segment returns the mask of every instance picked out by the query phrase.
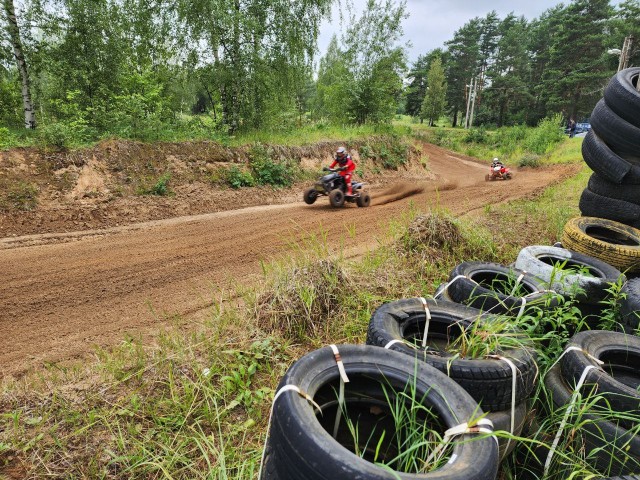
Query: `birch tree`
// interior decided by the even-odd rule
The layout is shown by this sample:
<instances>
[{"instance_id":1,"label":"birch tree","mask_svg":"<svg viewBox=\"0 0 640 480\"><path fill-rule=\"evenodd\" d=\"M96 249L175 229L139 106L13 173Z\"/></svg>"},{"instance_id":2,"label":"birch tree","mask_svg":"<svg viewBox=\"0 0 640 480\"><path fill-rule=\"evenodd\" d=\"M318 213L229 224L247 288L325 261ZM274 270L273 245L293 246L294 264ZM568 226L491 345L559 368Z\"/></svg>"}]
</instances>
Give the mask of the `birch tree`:
<instances>
[{"instance_id":1,"label":"birch tree","mask_svg":"<svg viewBox=\"0 0 640 480\"><path fill-rule=\"evenodd\" d=\"M20 35L20 31L17 19L13 0L3 0L7 32L11 43L16 64L18 70L21 78L23 107L24 111L24 124L26 129L34 129L36 126L36 120L34 107L31 95L31 91L29 75L23 47Z\"/></svg>"}]
</instances>

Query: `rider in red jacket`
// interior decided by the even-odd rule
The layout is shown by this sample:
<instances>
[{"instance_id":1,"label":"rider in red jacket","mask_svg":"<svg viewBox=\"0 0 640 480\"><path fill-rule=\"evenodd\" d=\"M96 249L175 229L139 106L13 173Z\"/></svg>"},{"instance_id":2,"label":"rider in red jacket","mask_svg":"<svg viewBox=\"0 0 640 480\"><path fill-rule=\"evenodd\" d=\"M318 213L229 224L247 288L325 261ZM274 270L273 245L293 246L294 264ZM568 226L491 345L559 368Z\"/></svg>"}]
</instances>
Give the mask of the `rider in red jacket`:
<instances>
[{"instance_id":1,"label":"rider in red jacket","mask_svg":"<svg viewBox=\"0 0 640 480\"><path fill-rule=\"evenodd\" d=\"M352 190L351 181L352 173L356 168L356 166L349 155L344 147L337 148L336 157L330 168L334 168L338 163L340 166L340 175L343 176L347 187L346 195L352 195Z\"/></svg>"}]
</instances>

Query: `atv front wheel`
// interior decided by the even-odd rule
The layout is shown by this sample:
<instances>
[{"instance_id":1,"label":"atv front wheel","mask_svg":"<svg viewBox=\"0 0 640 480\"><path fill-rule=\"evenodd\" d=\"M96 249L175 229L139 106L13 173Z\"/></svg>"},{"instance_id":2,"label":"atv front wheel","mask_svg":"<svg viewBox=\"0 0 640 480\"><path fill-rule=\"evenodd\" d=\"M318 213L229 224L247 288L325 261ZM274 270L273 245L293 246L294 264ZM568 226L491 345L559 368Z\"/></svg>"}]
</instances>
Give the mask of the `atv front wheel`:
<instances>
[{"instance_id":1,"label":"atv front wheel","mask_svg":"<svg viewBox=\"0 0 640 480\"><path fill-rule=\"evenodd\" d=\"M316 200L318 196L318 194L315 188L308 188L304 193L303 198L305 203L310 205L314 203Z\"/></svg>"},{"instance_id":2,"label":"atv front wheel","mask_svg":"<svg viewBox=\"0 0 640 480\"><path fill-rule=\"evenodd\" d=\"M361 193L359 197L357 197L356 202L358 207L368 207L370 204L371 199L369 194L367 193Z\"/></svg>"},{"instance_id":3,"label":"atv front wheel","mask_svg":"<svg viewBox=\"0 0 640 480\"><path fill-rule=\"evenodd\" d=\"M485 181L489 181L493 179L492 178L490 174L486 174L485 177Z\"/></svg>"},{"instance_id":4,"label":"atv front wheel","mask_svg":"<svg viewBox=\"0 0 640 480\"><path fill-rule=\"evenodd\" d=\"M335 189L330 192L329 196L330 204L334 207L342 207L344 203L345 199L345 196L343 191L339 189Z\"/></svg>"}]
</instances>

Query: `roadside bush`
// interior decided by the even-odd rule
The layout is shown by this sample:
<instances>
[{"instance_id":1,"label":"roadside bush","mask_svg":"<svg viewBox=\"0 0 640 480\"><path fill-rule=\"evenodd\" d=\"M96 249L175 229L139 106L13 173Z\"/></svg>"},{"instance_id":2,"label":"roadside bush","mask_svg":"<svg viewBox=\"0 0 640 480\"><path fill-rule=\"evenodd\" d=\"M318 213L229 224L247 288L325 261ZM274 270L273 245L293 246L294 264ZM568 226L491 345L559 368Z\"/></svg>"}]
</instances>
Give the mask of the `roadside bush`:
<instances>
[{"instance_id":1,"label":"roadside bush","mask_svg":"<svg viewBox=\"0 0 640 480\"><path fill-rule=\"evenodd\" d=\"M544 154L564 139L564 133L560 127L561 123L561 115L558 114L552 117L541 120L536 129L533 129L528 137L524 142L524 146L526 150L540 155Z\"/></svg>"},{"instance_id":2,"label":"roadside bush","mask_svg":"<svg viewBox=\"0 0 640 480\"><path fill-rule=\"evenodd\" d=\"M255 180L252 175L251 172L242 170L242 169L235 165L226 171L225 178L226 183L233 188L236 189L243 187L250 187L255 186Z\"/></svg>"},{"instance_id":3,"label":"roadside bush","mask_svg":"<svg viewBox=\"0 0 640 480\"><path fill-rule=\"evenodd\" d=\"M73 142L73 137L68 126L60 122L55 122L53 123L46 124L36 129L36 139L38 144L42 147L53 147L62 150L69 148Z\"/></svg>"},{"instance_id":4,"label":"roadside bush","mask_svg":"<svg viewBox=\"0 0 640 480\"><path fill-rule=\"evenodd\" d=\"M172 194L168 184L171 178L171 173L164 173L151 187L141 187L138 193L142 195L146 195L165 196Z\"/></svg>"},{"instance_id":5,"label":"roadside bush","mask_svg":"<svg viewBox=\"0 0 640 480\"><path fill-rule=\"evenodd\" d=\"M10 147L14 145L16 140L15 138L9 130L8 128L2 127L0 129L0 148L6 148Z\"/></svg>"},{"instance_id":6,"label":"roadside bush","mask_svg":"<svg viewBox=\"0 0 640 480\"><path fill-rule=\"evenodd\" d=\"M478 128L472 128L468 130L466 135L463 141L466 143L473 143L484 144L488 143L489 138L488 137L486 129L483 126Z\"/></svg>"},{"instance_id":7,"label":"roadside bush","mask_svg":"<svg viewBox=\"0 0 640 480\"><path fill-rule=\"evenodd\" d=\"M323 328L328 328L328 320L340 314L343 303L353 293L352 282L338 262L330 260L309 261L280 273L269 280L269 286L261 293L256 302L257 322L260 327L268 331L277 331L288 339L302 340L319 336Z\"/></svg>"},{"instance_id":8,"label":"roadside bush","mask_svg":"<svg viewBox=\"0 0 640 480\"><path fill-rule=\"evenodd\" d=\"M271 157L271 152L264 146L260 144L256 144L251 149L249 153L250 162L249 163L255 182L260 185L270 185L278 187L284 187L289 186L293 183L294 175L293 168L287 163L274 160Z\"/></svg>"},{"instance_id":9,"label":"roadside bush","mask_svg":"<svg viewBox=\"0 0 640 480\"><path fill-rule=\"evenodd\" d=\"M518 167L529 167L536 168L540 166L540 156L533 154L524 154L520 159L518 163Z\"/></svg>"}]
</instances>

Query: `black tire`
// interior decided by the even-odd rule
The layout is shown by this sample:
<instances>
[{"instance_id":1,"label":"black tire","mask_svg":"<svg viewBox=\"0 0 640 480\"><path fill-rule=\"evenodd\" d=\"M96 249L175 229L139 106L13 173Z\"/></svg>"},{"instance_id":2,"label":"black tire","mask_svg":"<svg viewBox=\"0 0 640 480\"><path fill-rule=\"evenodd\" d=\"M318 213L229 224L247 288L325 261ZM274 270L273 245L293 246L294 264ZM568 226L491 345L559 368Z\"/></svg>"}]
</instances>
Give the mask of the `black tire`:
<instances>
[{"instance_id":1,"label":"black tire","mask_svg":"<svg viewBox=\"0 0 640 480\"><path fill-rule=\"evenodd\" d=\"M431 316L428 335L429 343L426 347L422 347L421 342L425 326L426 316L422 302L418 299L405 299L385 304L377 309L372 316L367 333L367 344L383 347L396 340L389 348L412 357L416 357L447 375L466 390L482 407L486 411L499 411L511 408L512 392L512 370L506 362L498 359L468 359L455 357L444 351L447 343L457 338L476 321L491 321L492 316L483 314L479 311L465 306L445 301L427 300ZM516 404L520 403L527 399L535 386L537 373L535 350L522 348L505 351L502 355L509 358L518 368L516 387Z\"/></svg>"},{"instance_id":2,"label":"black tire","mask_svg":"<svg viewBox=\"0 0 640 480\"><path fill-rule=\"evenodd\" d=\"M621 290L622 296L620 302L620 317L623 327L627 333L632 334L637 333L640 326L640 278L635 278L627 281Z\"/></svg>"},{"instance_id":3,"label":"black tire","mask_svg":"<svg viewBox=\"0 0 640 480\"><path fill-rule=\"evenodd\" d=\"M626 274L628 270L632 272L640 270L640 231L634 228L615 221L600 218L588 217L578 217L568 220L563 228L562 243L565 248L597 258L617 268Z\"/></svg>"},{"instance_id":4,"label":"black tire","mask_svg":"<svg viewBox=\"0 0 640 480\"><path fill-rule=\"evenodd\" d=\"M588 185L588 189L595 194L610 198L622 200L638 205L640 205L640 185L616 184L609 181L605 178L595 173L589 178Z\"/></svg>"},{"instance_id":5,"label":"black tire","mask_svg":"<svg viewBox=\"0 0 640 480\"><path fill-rule=\"evenodd\" d=\"M454 302L464 304L488 312L496 314L518 314L523 304L523 296L527 295L526 306L548 307L557 306L557 301L545 291L545 284L531 275L516 269L493 263L473 262L463 262L454 268L449 277L450 282L456 278L460 277L448 286L448 294ZM525 295L510 295L514 282L522 275L519 288Z\"/></svg>"},{"instance_id":6,"label":"black tire","mask_svg":"<svg viewBox=\"0 0 640 480\"><path fill-rule=\"evenodd\" d=\"M334 189L329 193L329 197L330 203L333 207L341 207L343 206L345 201L345 197L344 192L340 189Z\"/></svg>"},{"instance_id":7,"label":"black tire","mask_svg":"<svg viewBox=\"0 0 640 480\"><path fill-rule=\"evenodd\" d=\"M610 476L632 474L640 471L640 436L636 435L635 428L632 432L617 424L598 414L599 408L591 408L585 413L581 413L579 428L575 429L575 434L583 436L588 461L600 474ZM545 376L544 383L552 404L557 408L563 409L570 401L573 391L562 377L560 366L556 365ZM584 402L580 408L574 408L574 415L585 410ZM587 387L583 386L581 391L584 397L589 393Z\"/></svg>"},{"instance_id":8,"label":"black tire","mask_svg":"<svg viewBox=\"0 0 640 480\"><path fill-rule=\"evenodd\" d=\"M637 127L640 127L640 92L637 91L637 85L640 75L640 68L636 67L623 70L612 77L604 92L604 98L608 106L619 116Z\"/></svg>"},{"instance_id":9,"label":"black tire","mask_svg":"<svg viewBox=\"0 0 640 480\"><path fill-rule=\"evenodd\" d=\"M488 412L486 417L493 422L495 432L502 431L509 433L511 432L511 417L512 411L510 406L507 410ZM521 436L524 426L526 417L528 413L528 405L526 401L516 405L514 412L514 429L512 434L517 437ZM513 451L518 442L515 438L510 441L508 437L504 437L498 436L499 444L499 459L502 460Z\"/></svg>"},{"instance_id":10,"label":"black tire","mask_svg":"<svg viewBox=\"0 0 640 480\"><path fill-rule=\"evenodd\" d=\"M640 184L640 158L636 162L629 156L621 156L614 152L592 129L587 134L582 144L582 151L583 157L588 166L597 174L615 184L631 184L636 185Z\"/></svg>"},{"instance_id":11,"label":"black tire","mask_svg":"<svg viewBox=\"0 0 640 480\"><path fill-rule=\"evenodd\" d=\"M640 154L640 128L631 124L617 115L605 104L604 100L600 100L596 105L592 113L591 118L592 129L610 146L613 151L619 154L626 154L636 156Z\"/></svg>"},{"instance_id":12,"label":"black tire","mask_svg":"<svg viewBox=\"0 0 640 480\"><path fill-rule=\"evenodd\" d=\"M315 188L309 188L304 192L303 199L305 203L310 205L313 204L317 200L318 194Z\"/></svg>"},{"instance_id":13,"label":"black tire","mask_svg":"<svg viewBox=\"0 0 640 480\"><path fill-rule=\"evenodd\" d=\"M323 480L352 479L373 480L410 479L441 480L450 479L487 480L496 478L498 466L498 449L494 438L470 435L456 436L449 462L437 469L423 474L392 472L356 455L343 445L353 441L347 439L349 431L343 418L336 441L330 433L338 410L337 393L339 385L339 373L332 350L326 347L307 354L291 366L281 381L279 388L288 385L295 385L312 397L323 408L323 414L318 416L307 400L292 391L284 393L275 401L263 473L264 480ZM461 387L437 370L402 354L369 346L344 345L338 347L350 382L345 384L345 407L350 417L357 415L358 427L380 426L386 433L385 440L390 444L395 432L392 419L382 386L386 387L387 393L408 391L437 416L437 424L429 425L443 435L445 430L482 415L478 405ZM378 461L389 459L383 444ZM369 436L365 433L362 439L363 444Z\"/></svg>"},{"instance_id":14,"label":"black tire","mask_svg":"<svg viewBox=\"0 0 640 480\"><path fill-rule=\"evenodd\" d=\"M358 207L367 207L370 205L371 199L370 195L366 192L362 192L356 201Z\"/></svg>"},{"instance_id":15,"label":"black tire","mask_svg":"<svg viewBox=\"0 0 640 480\"><path fill-rule=\"evenodd\" d=\"M603 218L616 221L636 228L640 227L640 206L626 201L599 195L586 188L582 192L579 203L579 208L583 216L592 217Z\"/></svg>"},{"instance_id":16,"label":"black tire","mask_svg":"<svg viewBox=\"0 0 640 480\"><path fill-rule=\"evenodd\" d=\"M596 385L598 394L602 399L599 404L605 409L608 403L613 411L624 412L640 412L640 372L638 368L640 364L640 337L613 332L598 330L579 332L569 342L567 347L576 347L580 349L567 351L562 358L560 363L563 376L570 385L576 385L587 366L595 366L599 368L589 370L586 376L585 385ZM629 423L622 419L620 424L631 429L636 422ZM599 366L591 357L604 361L604 365Z\"/></svg>"},{"instance_id":17,"label":"black tire","mask_svg":"<svg viewBox=\"0 0 640 480\"><path fill-rule=\"evenodd\" d=\"M515 263L516 268L530 273L545 282L550 288L564 296L575 296L580 303L597 304L609 295L606 289L623 277L622 273L614 267L598 259L576 252L561 248L546 246L529 246L522 249L519 253ZM554 265L559 263L563 264L567 273ZM575 295L577 287L581 290L581 295ZM575 272L575 269L583 269L584 273ZM568 269L574 269L573 273Z\"/></svg>"}]
</instances>

